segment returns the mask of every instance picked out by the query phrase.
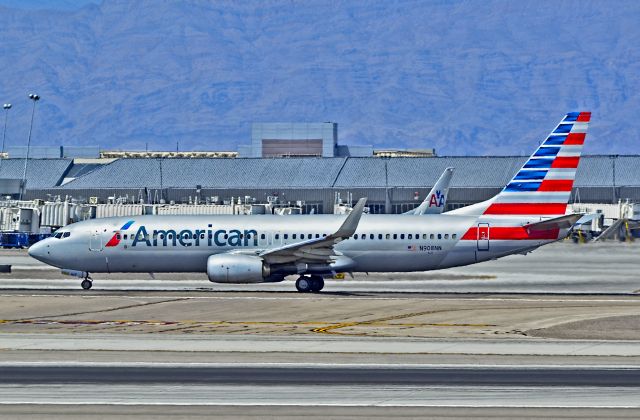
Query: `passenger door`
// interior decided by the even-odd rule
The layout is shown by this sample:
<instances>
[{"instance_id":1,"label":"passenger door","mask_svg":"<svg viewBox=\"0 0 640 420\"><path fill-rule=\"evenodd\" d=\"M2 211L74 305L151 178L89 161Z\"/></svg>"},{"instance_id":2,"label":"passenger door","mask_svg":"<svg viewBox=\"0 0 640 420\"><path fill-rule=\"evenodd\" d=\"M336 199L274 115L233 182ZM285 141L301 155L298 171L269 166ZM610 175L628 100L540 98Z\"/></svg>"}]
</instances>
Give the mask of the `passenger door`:
<instances>
[{"instance_id":1,"label":"passenger door","mask_svg":"<svg viewBox=\"0 0 640 420\"><path fill-rule=\"evenodd\" d=\"M478 223L477 228L478 235L477 238L477 251L489 251L490 229L490 225L487 223Z\"/></svg>"},{"instance_id":2,"label":"passenger door","mask_svg":"<svg viewBox=\"0 0 640 420\"><path fill-rule=\"evenodd\" d=\"M89 247L90 251L102 251L103 247L102 241L102 237L100 231L96 229L96 230L92 231L90 237Z\"/></svg>"}]
</instances>

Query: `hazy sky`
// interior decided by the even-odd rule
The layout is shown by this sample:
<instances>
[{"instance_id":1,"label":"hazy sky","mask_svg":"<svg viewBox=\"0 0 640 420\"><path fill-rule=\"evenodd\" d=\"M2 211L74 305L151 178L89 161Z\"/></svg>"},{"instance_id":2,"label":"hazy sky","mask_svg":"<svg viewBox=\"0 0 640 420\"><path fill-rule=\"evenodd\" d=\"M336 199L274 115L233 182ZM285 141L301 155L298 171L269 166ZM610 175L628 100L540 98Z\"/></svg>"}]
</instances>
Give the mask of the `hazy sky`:
<instances>
[{"instance_id":1,"label":"hazy sky","mask_svg":"<svg viewBox=\"0 0 640 420\"><path fill-rule=\"evenodd\" d=\"M100 4L103 0L0 0L0 6L28 10L40 10L44 9L57 10L74 10L80 8L85 5L91 3L96 4Z\"/></svg>"}]
</instances>

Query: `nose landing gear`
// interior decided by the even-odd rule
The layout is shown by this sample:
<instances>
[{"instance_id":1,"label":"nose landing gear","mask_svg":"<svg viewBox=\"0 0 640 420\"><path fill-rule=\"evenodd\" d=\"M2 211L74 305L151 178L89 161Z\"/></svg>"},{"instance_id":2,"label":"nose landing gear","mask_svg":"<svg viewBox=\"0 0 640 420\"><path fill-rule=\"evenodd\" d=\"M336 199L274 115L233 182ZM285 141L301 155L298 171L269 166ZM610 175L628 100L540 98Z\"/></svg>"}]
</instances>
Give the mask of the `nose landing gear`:
<instances>
[{"instance_id":1,"label":"nose landing gear","mask_svg":"<svg viewBox=\"0 0 640 420\"><path fill-rule=\"evenodd\" d=\"M324 281L322 277L317 275L310 276L300 276L296 282L296 288L299 292L303 293L312 292L318 292L323 289L324 285Z\"/></svg>"},{"instance_id":2,"label":"nose landing gear","mask_svg":"<svg viewBox=\"0 0 640 420\"><path fill-rule=\"evenodd\" d=\"M88 273L81 283L81 287L85 290L87 290L91 289L92 285L92 280L89 276Z\"/></svg>"}]
</instances>

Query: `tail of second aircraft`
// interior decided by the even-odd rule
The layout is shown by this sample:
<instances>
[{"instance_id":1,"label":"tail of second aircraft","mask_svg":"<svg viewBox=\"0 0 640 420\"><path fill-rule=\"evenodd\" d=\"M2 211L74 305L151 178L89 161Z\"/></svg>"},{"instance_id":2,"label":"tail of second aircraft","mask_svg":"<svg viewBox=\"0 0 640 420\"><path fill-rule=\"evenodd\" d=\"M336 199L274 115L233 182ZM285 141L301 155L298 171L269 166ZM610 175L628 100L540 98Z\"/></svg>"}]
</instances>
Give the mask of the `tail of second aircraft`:
<instances>
[{"instance_id":1,"label":"tail of second aircraft","mask_svg":"<svg viewBox=\"0 0 640 420\"><path fill-rule=\"evenodd\" d=\"M444 210L446 205L446 200L451 179L453 175L454 168L450 167L447 167L430 191L421 204L416 208L404 213L408 215L441 214Z\"/></svg>"},{"instance_id":2,"label":"tail of second aircraft","mask_svg":"<svg viewBox=\"0 0 640 420\"><path fill-rule=\"evenodd\" d=\"M565 214L573 185L591 114L590 112L573 112L567 114L501 192L492 199L450 212L456 214L497 216L502 215L514 216L557 217Z\"/></svg>"}]
</instances>

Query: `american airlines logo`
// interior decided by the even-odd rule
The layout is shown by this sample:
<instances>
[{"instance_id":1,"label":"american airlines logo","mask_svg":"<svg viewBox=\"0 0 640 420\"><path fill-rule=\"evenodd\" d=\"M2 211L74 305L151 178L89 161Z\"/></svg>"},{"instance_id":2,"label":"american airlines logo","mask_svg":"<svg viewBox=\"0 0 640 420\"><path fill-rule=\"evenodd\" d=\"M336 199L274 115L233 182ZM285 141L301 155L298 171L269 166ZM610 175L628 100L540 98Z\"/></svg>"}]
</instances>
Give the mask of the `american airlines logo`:
<instances>
[{"instance_id":1,"label":"american airlines logo","mask_svg":"<svg viewBox=\"0 0 640 420\"><path fill-rule=\"evenodd\" d=\"M444 207L445 201L445 196L440 190L436 190L434 194L431 195L429 203L429 207Z\"/></svg>"},{"instance_id":2,"label":"american airlines logo","mask_svg":"<svg viewBox=\"0 0 640 420\"><path fill-rule=\"evenodd\" d=\"M153 229L150 234L143 224L139 227L133 239L131 247L142 246L152 247L181 246L185 247L198 246L211 246L215 245L220 247L227 246L258 246L258 235L257 231L252 229L238 230L237 229L227 230L221 229L213 231L211 223L207 229L184 229L179 231L172 229Z\"/></svg>"},{"instance_id":3,"label":"american airlines logo","mask_svg":"<svg viewBox=\"0 0 640 420\"><path fill-rule=\"evenodd\" d=\"M124 224L118 232L114 233L114 234L110 240L104 245L107 247L114 247L118 245L120 243L121 239L121 231L125 231L135 222L133 221L128 221L128 222Z\"/></svg>"}]
</instances>

